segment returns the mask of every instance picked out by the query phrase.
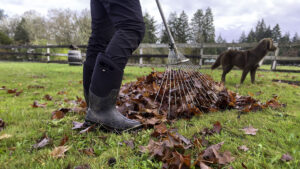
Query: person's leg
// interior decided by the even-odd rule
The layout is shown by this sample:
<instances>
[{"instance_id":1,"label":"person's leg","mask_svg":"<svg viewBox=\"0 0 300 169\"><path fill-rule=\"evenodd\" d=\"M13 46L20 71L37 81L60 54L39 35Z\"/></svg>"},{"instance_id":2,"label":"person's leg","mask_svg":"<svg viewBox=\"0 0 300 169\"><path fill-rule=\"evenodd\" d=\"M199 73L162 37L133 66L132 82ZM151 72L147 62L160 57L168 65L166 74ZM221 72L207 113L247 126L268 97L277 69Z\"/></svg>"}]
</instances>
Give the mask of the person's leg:
<instances>
[{"instance_id":1,"label":"person's leg","mask_svg":"<svg viewBox=\"0 0 300 169\"><path fill-rule=\"evenodd\" d=\"M104 53L114 33L114 28L112 22L111 22L105 9L101 2L98 1L100 0L91 0L90 3L91 12L92 26L92 31L91 35L89 39L86 57L86 61L84 62L83 71L83 81L84 93L87 104L88 104L88 95L92 76L97 57L98 53Z\"/></svg>"},{"instance_id":2,"label":"person's leg","mask_svg":"<svg viewBox=\"0 0 300 169\"><path fill-rule=\"evenodd\" d=\"M144 33L145 28L141 9L140 5L139 0L98 0L102 1L108 15L115 28L115 32L110 42L107 47L105 52L98 55L96 68L99 70L94 73L92 78L91 89L96 95L106 95L106 92L111 90L110 80L108 79L104 82L100 75L101 71L100 58L105 57L111 59L113 63L117 64L121 71L120 72L123 76L123 71L127 63L129 57L132 53L138 46L143 39ZM121 80L119 83L116 88L119 88L121 84Z\"/></svg>"},{"instance_id":3,"label":"person's leg","mask_svg":"<svg viewBox=\"0 0 300 169\"><path fill-rule=\"evenodd\" d=\"M122 80L124 68L125 68L128 58L141 42L144 34L145 29L139 0L99 0L103 5L107 13L115 28L115 32L104 53L99 53L97 57L96 63L92 77L89 94L90 104L86 119L86 123L97 123L110 129L124 130L140 126L139 122L127 118L117 111L116 106L116 101Z\"/></svg>"}]
</instances>

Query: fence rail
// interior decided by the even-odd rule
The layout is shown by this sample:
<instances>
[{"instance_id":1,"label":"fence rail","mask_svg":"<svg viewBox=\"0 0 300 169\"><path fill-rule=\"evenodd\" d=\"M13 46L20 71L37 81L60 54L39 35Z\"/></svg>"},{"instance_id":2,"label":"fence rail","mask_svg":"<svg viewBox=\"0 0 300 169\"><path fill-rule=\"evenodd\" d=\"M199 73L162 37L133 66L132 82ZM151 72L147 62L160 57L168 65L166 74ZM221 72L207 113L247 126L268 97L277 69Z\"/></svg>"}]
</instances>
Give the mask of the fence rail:
<instances>
[{"instance_id":1,"label":"fence rail","mask_svg":"<svg viewBox=\"0 0 300 169\"><path fill-rule=\"evenodd\" d=\"M46 45L42 46L30 45L24 45L20 46L16 45L0 45L0 49L4 49L4 52L0 52L0 56L6 55L29 56L47 56L47 61L51 61L49 56L63 56L67 57L69 54L51 53L50 50L56 48L69 48L71 45ZM259 43L227 43L219 44L213 43L215 44L197 43L199 44L176 44L180 48L187 48L196 49L194 48L201 49L197 55L185 55L189 58L198 58L200 67L203 63L204 59L216 59L219 55L214 55L204 54L204 49L209 48L250 48L254 47ZM272 65L271 70L275 70L278 61L293 61L300 62L300 57L279 56L279 52L280 48L288 47L289 48L296 47L300 47L300 43L288 43L286 44L278 44L278 48L274 54L274 56L266 56L264 60L272 61ZM141 44L139 47L139 51L137 55L133 55L134 58L139 58L139 64L143 66L143 59L148 58L165 58L168 56L165 54L144 54L144 49L168 48L169 44ZM33 52L35 49L47 49L47 52L41 52L37 53ZM82 49L86 49L88 45L78 45L78 47ZM27 52L16 52L20 49L27 49ZM5 51L6 50L11 50L12 52ZM82 54L85 56L85 53Z\"/></svg>"}]
</instances>

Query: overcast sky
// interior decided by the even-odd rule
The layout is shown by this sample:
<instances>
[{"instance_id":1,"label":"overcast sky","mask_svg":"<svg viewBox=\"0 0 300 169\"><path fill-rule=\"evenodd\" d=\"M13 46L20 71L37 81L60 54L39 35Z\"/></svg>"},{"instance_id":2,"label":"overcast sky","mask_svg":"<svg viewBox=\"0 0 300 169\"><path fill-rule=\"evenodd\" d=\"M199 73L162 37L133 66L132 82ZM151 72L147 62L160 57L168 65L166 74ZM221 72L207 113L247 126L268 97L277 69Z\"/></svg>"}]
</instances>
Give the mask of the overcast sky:
<instances>
[{"instance_id":1,"label":"overcast sky","mask_svg":"<svg viewBox=\"0 0 300 169\"><path fill-rule=\"evenodd\" d=\"M190 19L198 8L204 10L208 7L211 7L214 15L214 24L216 28L216 37L220 34L229 41L238 39L242 31L249 32L249 30L255 26L258 20L264 18L266 23L272 27L277 23L279 24L283 33L289 32L292 38L296 32L300 33L300 0L225 0L160 0L166 16L171 12L175 11L179 13L183 10L188 14ZM55 8L69 8L75 10L89 9L89 0L0 0L0 8L5 10L5 13L11 16L18 13L20 15L26 11L31 10L35 10L44 15L47 14L48 9ZM155 0L141 0L141 4L144 12L148 12L157 19L157 23L161 23L159 13L156 7Z\"/></svg>"}]
</instances>

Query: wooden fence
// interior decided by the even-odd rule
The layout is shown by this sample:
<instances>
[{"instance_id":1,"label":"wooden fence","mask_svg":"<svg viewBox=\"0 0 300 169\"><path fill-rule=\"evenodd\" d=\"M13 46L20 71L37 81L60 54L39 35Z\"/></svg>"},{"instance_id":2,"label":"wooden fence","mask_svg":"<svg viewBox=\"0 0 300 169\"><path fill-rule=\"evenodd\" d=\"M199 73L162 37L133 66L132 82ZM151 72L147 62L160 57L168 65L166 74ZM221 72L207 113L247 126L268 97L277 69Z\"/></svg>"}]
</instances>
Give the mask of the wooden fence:
<instances>
[{"instance_id":1,"label":"wooden fence","mask_svg":"<svg viewBox=\"0 0 300 169\"><path fill-rule=\"evenodd\" d=\"M51 61L50 60L50 56L60 56L67 57L69 54L52 53L50 49L59 48L69 48L70 45L50 45L42 46L26 45L22 46L12 45L0 45L0 49L4 50L8 50L9 52L6 51L4 52L0 50L0 60L2 55L7 56L7 55L28 56L47 56L47 62ZM221 48L226 49L231 48L238 49L242 49L255 47L258 43L229 43L219 44L213 43L215 44L177 44L178 48L196 49L200 49L198 54L194 55L186 55L187 57L192 58L197 58L200 66L202 66L205 59L217 59L218 55L205 54L203 50L210 48L214 48L216 49ZM277 44L278 48L275 52L268 56L266 56L264 60L272 61L271 69L275 71L278 61L294 61L300 64L300 57L279 56L279 52L280 48L287 48L296 47L300 49L300 43L292 43L288 44ZM139 48L133 57L139 59L138 64L142 66L145 58L166 58L167 54L151 54L143 52L146 49L155 49L159 48L166 49L168 48L168 44L140 44ZM36 49L46 49L46 52L38 52L40 53L35 52ZM86 50L87 46L85 45L79 45L78 47L82 49ZM21 48L24 52L19 52ZM81 55L85 56L85 52Z\"/></svg>"}]
</instances>

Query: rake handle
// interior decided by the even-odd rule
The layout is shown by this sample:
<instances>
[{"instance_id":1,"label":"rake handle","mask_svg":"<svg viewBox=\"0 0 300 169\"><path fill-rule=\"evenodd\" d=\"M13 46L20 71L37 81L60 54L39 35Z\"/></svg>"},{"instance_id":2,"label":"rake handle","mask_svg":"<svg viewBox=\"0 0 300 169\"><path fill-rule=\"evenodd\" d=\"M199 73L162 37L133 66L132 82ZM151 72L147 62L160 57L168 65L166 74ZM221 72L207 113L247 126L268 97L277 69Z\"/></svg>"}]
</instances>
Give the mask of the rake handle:
<instances>
[{"instance_id":1,"label":"rake handle","mask_svg":"<svg viewBox=\"0 0 300 169\"><path fill-rule=\"evenodd\" d=\"M172 35L169 27L165 18L164 13L161 7L160 2L159 0L156 0L157 5L161 16L165 27L167 31L168 37L169 35L170 43L170 49L174 49L177 54L177 49L175 43L175 41Z\"/></svg>"}]
</instances>

